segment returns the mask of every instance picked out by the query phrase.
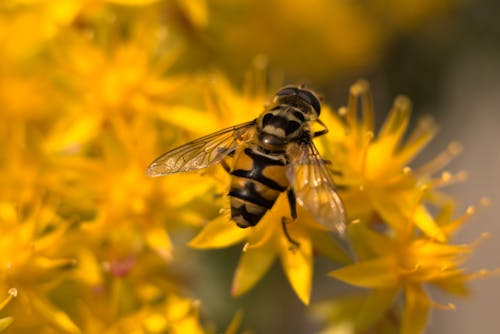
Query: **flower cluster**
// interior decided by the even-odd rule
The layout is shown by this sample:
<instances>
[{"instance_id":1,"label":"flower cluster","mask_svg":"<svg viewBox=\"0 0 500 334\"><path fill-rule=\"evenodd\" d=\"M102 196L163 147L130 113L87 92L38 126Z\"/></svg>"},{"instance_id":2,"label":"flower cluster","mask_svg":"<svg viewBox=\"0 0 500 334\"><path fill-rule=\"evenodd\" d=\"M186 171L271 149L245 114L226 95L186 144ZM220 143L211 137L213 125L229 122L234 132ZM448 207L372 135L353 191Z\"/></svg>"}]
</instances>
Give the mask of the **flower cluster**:
<instances>
[{"instance_id":1,"label":"flower cluster","mask_svg":"<svg viewBox=\"0 0 500 334\"><path fill-rule=\"evenodd\" d=\"M325 105L321 117L331 132L315 141L330 167L348 216L348 237L336 240L317 223L308 211L299 206L297 221L284 232L280 218L291 216L286 195L282 194L255 228L241 229L230 221L226 196L229 177L220 167L158 179L145 176L146 165L162 151L211 132L255 118L283 80L278 76L267 76L266 56L256 56L241 91L227 79L240 76L242 64L268 46L269 60L283 59L283 64L298 69L292 76L307 72L312 80L324 82L325 74L375 62L382 51L380 45L398 30L410 29L428 14L444 11L445 4L435 9L428 0L415 12L402 12L396 3L389 12L394 32L367 14L386 5L315 1L315 5L297 6L278 0L268 4L284 15L279 24L256 4L173 0L28 1L10 0L0 3L0 112L0 185L0 331L26 333L212 333L224 325L228 334L239 332L243 313L230 310L234 317L214 324L204 317L204 300L200 301L186 245L196 249L225 248L239 243L241 253L232 282L232 296L240 296L253 289L278 258L285 274L300 302L310 304L316 254L324 255L332 265L331 277L371 292L323 303L317 309L329 330L345 325L354 333L397 325L404 334L423 330L430 307L438 306L424 290L430 283L452 294L465 295L467 281L489 272L467 273L462 264L477 242L466 245L451 245L451 236L472 213L472 208L459 218L453 218L453 200L439 190L441 186L463 179L463 173L434 176L459 150L457 143L426 165L413 169L407 165L435 134L436 124L424 118L406 138L411 102L399 96L381 130L375 135L373 110L369 87L363 80L353 85L347 107L334 112ZM320 51L295 56L298 33L289 27L292 20L294 29L307 28L307 39L325 41L315 46L326 55L311 67L304 60ZM233 21L224 19L244 12L242 23L254 15L263 20L252 28L226 27ZM321 20L331 20L327 13L333 13L348 33L319 29ZM254 44L248 42L264 25L271 30ZM299 246L291 248L290 235ZM339 68L324 70L329 63ZM214 64L227 71L213 70ZM280 47L270 48L279 39ZM216 41L223 32L227 38Z\"/></svg>"},{"instance_id":2,"label":"flower cluster","mask_svg":"<svg viewBox=\"0 0 500 334\"><path fill-rule=\"evenodd\" d=\"M330 272L330 276L353 286L369 289L367 293L325 303L318 308L320 314L331 321L331 329L346 326L353 332L363 332L371 329L380 332L421 333L425 327L430 309L434 307L452 310L453 304L441 305L433 301L426 290L427 286L434 286L450 294L462 296L467 293L466 282L472 279L489 275L490 271L467 272L463 265L477 243L455 245L450 242L452 235L475 212L472 206L459 218L452 218L453 201L438 188L464 179L463 171L454 175L444 170L439 177L432 176L460 152L460 146L454 142L443 152L425 165L412 169L408 165L433 137L437 127L429 117L422 118L410 134L405 133L409 124L411 104L407 97L400 96L395 99L393 106L381 128L375 136L373 103L367 81L358 81L351 88L347 107L341 108L338 116L334 115L326 123L339 130L324 146L331 151L329 157L340 172L336 178L351 222L349 234L357 258L357 262ZM486 233L479 238L487 238Z\"/></svg>"}]
</instances>

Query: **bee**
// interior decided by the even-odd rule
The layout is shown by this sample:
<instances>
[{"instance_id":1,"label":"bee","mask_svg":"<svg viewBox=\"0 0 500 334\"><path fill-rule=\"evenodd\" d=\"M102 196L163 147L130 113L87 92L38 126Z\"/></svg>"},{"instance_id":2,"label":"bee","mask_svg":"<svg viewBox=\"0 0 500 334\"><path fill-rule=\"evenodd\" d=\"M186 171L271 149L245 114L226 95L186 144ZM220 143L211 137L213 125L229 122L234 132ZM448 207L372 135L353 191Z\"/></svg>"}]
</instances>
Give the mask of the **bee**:
<instances>
[{"instance_id":1,"label":"bee","mask_svg":"<svg viewBox=\"0 0 500 334\"><path fill-rule=\"evenodd\" d=\"M218 163L231 175L229 194L232 220L242 229L257 225L267 211L271 209L279 195L286 191L290 209L290 216L294 222L297 217L297 204L305 208L323 226L341 236L345 233L346 223L344 207L337 193L325 160L323 160L313 142L313 138L326 134L329 130L319 118L321 108L320 99L313 91L302 86L289 85L280 89L258 118L248 122L227 128L192 141L163 154L151 163L147 169L147 175L154 177L202 169ZM292 221L284 216L281 221L286 238L293 244L299 246L287 231L286 225ZM314 123L321 125L322 129L316 132L312 129Z\"/></svg>"}]
</instances>

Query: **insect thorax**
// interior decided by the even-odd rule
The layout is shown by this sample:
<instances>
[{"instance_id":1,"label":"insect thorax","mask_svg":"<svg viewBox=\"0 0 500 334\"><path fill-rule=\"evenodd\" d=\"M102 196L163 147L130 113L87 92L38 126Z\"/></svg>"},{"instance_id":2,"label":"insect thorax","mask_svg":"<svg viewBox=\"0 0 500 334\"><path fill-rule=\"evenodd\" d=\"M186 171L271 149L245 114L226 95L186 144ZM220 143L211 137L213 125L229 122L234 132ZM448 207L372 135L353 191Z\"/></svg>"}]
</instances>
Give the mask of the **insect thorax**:
<instances>
[{"instance_id":1,"label":"insect thorax","mask_svg":"<svg viewBox=\"0 0 500 334\"><path fill-rule=\"evenodd\" d=\"M259 143L265 148L272 151L283 150L287 143L293 142L303 137L305 131L309 131L309 115L297 107L284 104L280 105L277 105L263 112L259 117L257 121L257 130Z\"/></svg>"}]
</instances>

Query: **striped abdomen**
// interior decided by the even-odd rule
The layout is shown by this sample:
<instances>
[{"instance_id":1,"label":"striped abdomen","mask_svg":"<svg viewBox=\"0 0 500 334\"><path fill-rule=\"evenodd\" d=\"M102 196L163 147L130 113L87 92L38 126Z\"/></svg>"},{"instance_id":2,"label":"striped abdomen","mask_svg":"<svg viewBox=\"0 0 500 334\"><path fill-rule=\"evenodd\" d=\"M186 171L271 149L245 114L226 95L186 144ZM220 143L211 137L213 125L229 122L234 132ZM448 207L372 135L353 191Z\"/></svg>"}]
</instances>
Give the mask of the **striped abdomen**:
<instances>
[{"instance_id":1,"label":"striped abdomen","mask_svg":"<svg viewBox=\"0 0 500 334\"><path fill-rule=\"evenodd\" d=\"M231 216L238 226L243 228L256 225L264 215L273 205L280 193L287 189L288 185L285 168L286 164L286 157L284 153L265 153L258 145L252 145L247 147L236 156L233 168L231 172L232 177L230 190Z\"/></svg>"}]
</instances>

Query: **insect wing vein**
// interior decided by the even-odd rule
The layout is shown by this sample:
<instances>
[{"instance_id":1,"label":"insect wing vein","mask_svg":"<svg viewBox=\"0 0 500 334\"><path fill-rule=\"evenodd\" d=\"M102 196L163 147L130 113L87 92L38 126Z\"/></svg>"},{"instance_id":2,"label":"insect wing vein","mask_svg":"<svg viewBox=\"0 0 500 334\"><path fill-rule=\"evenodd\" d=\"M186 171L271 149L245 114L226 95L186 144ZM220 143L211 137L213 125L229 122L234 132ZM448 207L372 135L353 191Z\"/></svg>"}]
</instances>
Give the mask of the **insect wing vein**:
<instances>
[{"instance_id":1,"label":"insect wing vein","mask_svg":"<svg viewBox=\"0 0 500 334\"><path fill-rule=\"evenodd\" d=\"M291 146L287 154L290 162L287 171L287 175L296 195L297 202L311 213L318 223L342 236L345 234L346 226L346 221L344 207L336 191L328 169L312 141L304 142Z\"/></svg>"},{"instance_id":2,"label":"insect wing vein","mask_svg":"<svg viewBox=\"0 0 500 334\"><path fill-rule=\"evenodd\" d=\"M192 171L208 167L219 162L226 156L235 150L237 146L249 141L253 138L255 121L253 121L230 127L200 138L196 139L163 154L153 161L148 167L146 172L148 176L156 177L174 173Z\"/></svg>"}]
</instances>

